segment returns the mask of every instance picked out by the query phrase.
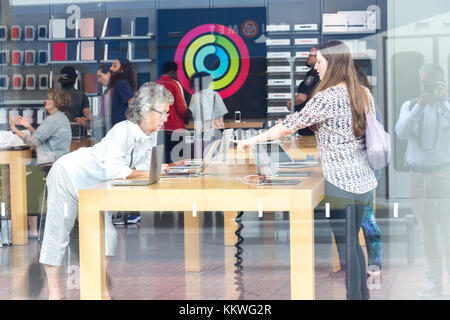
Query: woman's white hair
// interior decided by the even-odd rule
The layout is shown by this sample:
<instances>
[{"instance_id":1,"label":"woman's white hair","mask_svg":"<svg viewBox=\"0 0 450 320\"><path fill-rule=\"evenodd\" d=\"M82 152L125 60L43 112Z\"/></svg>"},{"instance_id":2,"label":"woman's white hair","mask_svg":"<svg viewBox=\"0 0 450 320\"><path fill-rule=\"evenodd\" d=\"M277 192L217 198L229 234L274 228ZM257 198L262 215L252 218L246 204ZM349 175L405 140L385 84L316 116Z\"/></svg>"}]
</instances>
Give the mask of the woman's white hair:
<instances>
[{"instance_id":1,"label":"woman's white hair","mask_svg":"<svg viewBox=\"0 0 450 320\"><path fill-rule=\"evenodd\" d=\"M162 85L157 84L153 82L146 82L139 88L135 95L130 101L128 105L128 109L126 111L126 119L135 123L140 123L145 115L153 109L157 109L157 107L164 104L168 104L170 105L174 103L174 98L170 91L169 91Z\"/></svg>"}]
</instances>

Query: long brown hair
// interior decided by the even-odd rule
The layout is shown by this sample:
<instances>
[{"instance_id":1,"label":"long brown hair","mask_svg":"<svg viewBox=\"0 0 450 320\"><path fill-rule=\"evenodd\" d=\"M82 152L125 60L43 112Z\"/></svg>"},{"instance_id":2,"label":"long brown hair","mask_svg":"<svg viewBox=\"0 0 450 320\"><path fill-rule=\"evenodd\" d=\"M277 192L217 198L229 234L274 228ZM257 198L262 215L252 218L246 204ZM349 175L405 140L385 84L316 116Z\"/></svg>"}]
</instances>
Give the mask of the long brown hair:
<instances>
[{"instance_id":1,"label":"long brown hair","mask_svg":"<svg viewBox=\"0 0 450 320\"><path fill-rule=\"evenodd\" d=\"M320 82L314 91L312 97L319 92L343 82L345 83L348 91L352 113L352 127L356 137L363 137L365 130L366 110L369 106L369 99L358 78L350 51L342 41L334 40L319 46L318 50L327 62L327 69Z\"/></svg>"},{"instance_id":2,"label":"long brown hair","mask_svg":"<svg viewBox=\"0 0 450 320\"><path fill-rule=\"evenodd\" d=\"M70 95L65 89L59 88L49 88L48 91L48 97L54 101L55 105L55 107L59 110L65 109L71 105L71 99Z\"/></svg>"}]
</instances>

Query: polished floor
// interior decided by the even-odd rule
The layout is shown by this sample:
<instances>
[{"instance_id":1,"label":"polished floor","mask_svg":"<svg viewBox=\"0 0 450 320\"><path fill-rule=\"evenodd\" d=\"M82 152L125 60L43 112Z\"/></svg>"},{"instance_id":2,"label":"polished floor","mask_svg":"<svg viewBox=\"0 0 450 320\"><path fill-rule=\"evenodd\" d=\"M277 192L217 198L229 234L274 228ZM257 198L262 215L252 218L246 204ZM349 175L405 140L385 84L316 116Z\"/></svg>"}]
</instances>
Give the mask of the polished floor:
<instances>
[{"instance_id":1,"label":"polished floor","mask_svg":"<svg viewBox=\"0 0 450 320\"><path fill-rule=\"evenodd\" d=\"M179 299L236 299L267 300L290 299L289 234L289 221L285 213L266 214L260 219L256 212L246 212L243 219L243 269L241 274L235 274L235 248L223 246L223 213L203 213L202 220L203 271L199 272L184 272L184 238L182 213L160 213L148 212L142 214L142 221L137 225L117 226L119 237L117 254L112 263L112 294L115 299L162 299L166 300ZM381 277L374 280L375 285L371 292L371 299L422 299L420 294L426 287L425 264L417 226L413 227L415 236L408 240L404 223L380 218L379 225L383 235L383 266ZM0 299L47 299L47 292L38 260L39 246L37 240L30 240L29 246L0 247ZM331 276L333 263L330 231L326 221L317 221L315 225L316 243L315 247L316 271L316 299L345 299L345 285L343 276ZM77 230L74 228L69 252L61 269L61 280L67 299L79 299L79 279ZM450 299L450 287L445 281L443 299Z\"/></svg>"}]
</instances>

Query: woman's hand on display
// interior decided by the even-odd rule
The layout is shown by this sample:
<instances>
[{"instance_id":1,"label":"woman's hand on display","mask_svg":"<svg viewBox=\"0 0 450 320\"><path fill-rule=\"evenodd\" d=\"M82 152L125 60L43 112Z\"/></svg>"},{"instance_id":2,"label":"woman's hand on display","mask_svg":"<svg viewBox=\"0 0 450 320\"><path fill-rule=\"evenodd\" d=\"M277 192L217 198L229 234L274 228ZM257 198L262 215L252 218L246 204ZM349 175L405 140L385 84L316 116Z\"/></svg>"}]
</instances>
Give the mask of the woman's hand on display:
<instances>
[{"instance_id":1,"label":"woman's hand on display","mask_svg":"<svg viewBox=\"0 0 450 320\"><path fill-rule=\"evenodd\" d=\"M26 119L24 117L20 116L17 117L16 122L17 125L20 125L28 129L31 126L30 121L30 115L28 115Z\"/></svg>"},{"instance_id":2,"label":"woman's hand on display","mask_svg":"<svg viewBox=\"0 0 450 320\"><path fill-rule=\"evenodd\" d=\"M13 130L14 130L16 125L17 119L15 119L10 115L9 114L10 129Z\"/></svg>"},{"instance_id":3,"label":"woman's hand on display","mask_svg":"<svg viewBox=\"0 0 450 320\"><path fill-rule=\"evenodd\" d=\"M253 144L250 140L251 139L245 139L243 140L230 140L233 142L237 144L237 150L241 151L245 151L246 150Z\"/></svg>"}]
</instances>

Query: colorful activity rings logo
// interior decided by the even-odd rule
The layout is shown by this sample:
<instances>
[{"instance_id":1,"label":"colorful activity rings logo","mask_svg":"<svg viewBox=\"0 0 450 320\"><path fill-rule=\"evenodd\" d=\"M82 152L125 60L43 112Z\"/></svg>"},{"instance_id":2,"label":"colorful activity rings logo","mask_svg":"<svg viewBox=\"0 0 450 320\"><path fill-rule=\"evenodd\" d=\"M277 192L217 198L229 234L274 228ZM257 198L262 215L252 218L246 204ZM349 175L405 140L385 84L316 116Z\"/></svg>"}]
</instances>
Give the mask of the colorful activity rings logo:
<instances>
[{"instance_id":1,"label":"colorful activity rings logo","mask_svg":"<svg viewBox=\"0 0 450 320\"><path fill-rule=\"evenodd\" d=\"M224 99L236 93L243 85L248 75L250 63L248 49L241 37L233 30L223 25L215 24L205 24L197 27L188 32L182 39L178 45L175 55L175 61L178 65L178 78L184 88L192 94L192 90L189 86L189 79L195 72L208 72L213 78L212 89L218 92Z\"/></svg>"}]
</instances>

